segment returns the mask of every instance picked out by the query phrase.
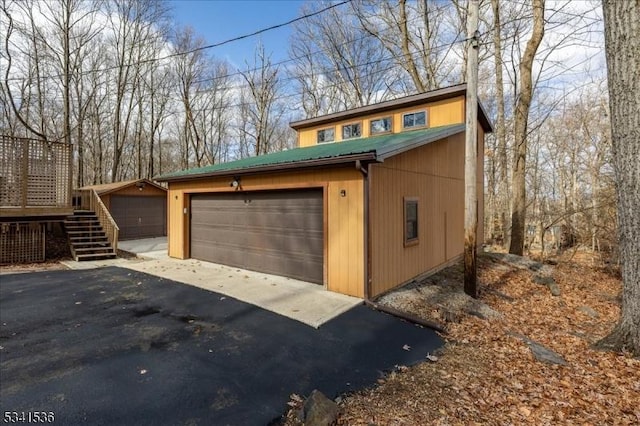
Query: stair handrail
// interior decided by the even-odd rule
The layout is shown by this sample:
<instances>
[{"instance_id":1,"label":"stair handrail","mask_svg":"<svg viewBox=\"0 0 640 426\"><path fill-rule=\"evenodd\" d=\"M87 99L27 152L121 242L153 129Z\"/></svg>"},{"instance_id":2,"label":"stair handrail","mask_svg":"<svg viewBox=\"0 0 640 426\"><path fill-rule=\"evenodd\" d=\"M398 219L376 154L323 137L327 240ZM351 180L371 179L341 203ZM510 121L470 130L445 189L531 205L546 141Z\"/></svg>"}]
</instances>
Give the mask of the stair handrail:
<instances>
[{"instance_id":1,"label":"stair handrail","mask_svg":"<svg viewBox=\"0 0 640 426\"><path fill-rule=\"evenodd\" d=\"M81 193L84 193L82 198L85 199L84 195L88 192L89 200L89 209L95 213L105 233L115 252L117 253L118 238L119 232L119 227L102 201L95 189L88 189L86 190L80 190Z\"/></svg>"}]
</instances>

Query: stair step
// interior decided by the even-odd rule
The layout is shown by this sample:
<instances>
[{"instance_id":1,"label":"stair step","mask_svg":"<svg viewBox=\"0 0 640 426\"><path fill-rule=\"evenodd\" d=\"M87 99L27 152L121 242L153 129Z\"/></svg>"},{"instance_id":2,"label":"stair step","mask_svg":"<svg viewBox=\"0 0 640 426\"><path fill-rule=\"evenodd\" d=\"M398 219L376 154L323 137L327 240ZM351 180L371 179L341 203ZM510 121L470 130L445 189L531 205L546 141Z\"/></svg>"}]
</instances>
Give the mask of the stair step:
<instances>
[{"instance_id":1,"label":"stair step","mask_svg":"<svg viewBox=\"0 0 640 426\"><path fill-rule=\"evenodd\" d=\"M98 219L96 218L90 218L92 219L82 220L65 220L64 223L66 225L76 225L90 223L100 223Z\"/></svg>"},{"instance_id":2,"label":"stair step","mask_svg":"<svg viewBox=\"0 0 640 426\"><path fill-rule=\"evenodd\" d=\"M113 252L113 248L109 245L109 246L88 247L82 248L74 248L75 253L76 252L92 252L90 251L102 252L106 251Z\"/></svg>"},{"instance_id":3,"label":"stair step","mask_svg":"<svg viewBox=\"0 0 640 426\"><path fill-rule=\"evenodd\" d=\"M79 254L75 256L77 261L95 260L113 258L117 257L115 252L110 252L112 253L89 254Z\"/></svg>"},{"instance_id":4,"label":"stair step","mask_svg":"<svg viewBox=\"0 0 640 426\"><path fill-rule=\"evenodd\" d=\"M70 237L77 236L81 236L85 234L92 234L92 236L96 237L100 237L105 236L105 234L103 230L79 230L75 231L67 231L67 233Z\"/></svg>"},{"instance_id":5,"label":"stair step","mask_svg":"<svg viewBox=\"0 0 640 426\"><path fill-rule=\"evenodd\" d=\"M81 248L85 248L98 247L98 248L105 247L111 247L111 244L107 241L102 241L100 242L71 242L71 246L75 249L77 250Z\"/></svg>"},{"instance_id":6,"label":"stair step","mask_svg":"<svg viewBox=\"0 0 640 426\"><path fill-rule=\"evenodd\" d=\"M99 242L108 240L108 237L105 235L96 235L92 236L82 236L70 237L69 239L72 243L75 242L81 242L85 240L87 240L87 242L93 242L91 241Z\"/></svg>"},{"instance_id":7,"label":"stair step","mask_svg":"<svg viewBox=\"0 0 640 426\"><path fill-rule=\"evenodd\" d=\"M90 229L102 228L102 225L98 224L100 223L95 224L79 223L76 225L65 225L66 228L69 228L75 231L76 230L79 228L92 228Z\"/></svg>"}]
</instances>

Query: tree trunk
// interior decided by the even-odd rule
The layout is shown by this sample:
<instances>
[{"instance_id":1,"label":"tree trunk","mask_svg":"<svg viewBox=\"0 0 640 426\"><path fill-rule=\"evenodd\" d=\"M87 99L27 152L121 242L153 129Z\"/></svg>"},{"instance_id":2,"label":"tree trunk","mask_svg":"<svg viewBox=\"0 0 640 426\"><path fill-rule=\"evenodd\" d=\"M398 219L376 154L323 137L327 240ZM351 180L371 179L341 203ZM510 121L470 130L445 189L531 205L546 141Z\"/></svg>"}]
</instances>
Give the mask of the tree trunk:
<instances>
[{"instance_id":1,"label":"tree trunk","mask_svg":"<svg viewBox=\"0 0 640 426\"><path fill-rule=\"evenodd\" d=\"M640 1L605 0L603 3L607 67L613 142L613 154L617 196L619 248L622 264L623 287L621 316L619 322L609 336L598 342L601 347L630 351L636 355L640 355L640 213L640 113L640 43Z\"/></svg>"},{"instance_id":2,"label":"tree trunk","mask_svg":"<svg viewBox=\"0 0 640 426\"><path fill-rule=\"evenodd\" d=\"M499 172L498 194L500 198L499 204L499 210L501 229L501 240L503 245L506 245L509 240L509 225L507 217L509 208L508 165L505 129L505 111L503 77L502 47L501 36L500 3L499 0L492 0L492 4L494 17L494 28L493 33L496 93L497 111L495 127L495 134L497 145L497 160Z\"/></svg>"},{"instance_id":3,"label":"tree trunk","mask_svg":"<svg viewBox=\"0 0 640 426\"><path fill-rule=\"evenodd\" d=\"M470 0L468 7L467 35L469 39L467 49L467 61L466 72L467 82L466 105L465 156L465 216L464 223L465 227L464 246L464 290L466 294L474 298L478 298L477 283L477 274L476 255L478 210L477 181L478 122L477 117L478 53L479 44L477 32L479 0Z\"/></svg>"},{"instance_id":4,"label":"tree trunk","mask_svg":"<svg viewBox=\"0 0 640 426\"><path fill-rule=\"evenodd\" d=\"M532 80L532 68L536 53L544 34L544 0L533 0L532 6L533 12L533 29L531 37L527 44L524 54L519 66L520 76L520 89L518 95L518 99L514 115L515 125L514 137L515 143L515 152L513 164L512 181L513 192L512 205L511 238L509 252L518 255L523 255L525 239L526 213L526 167L527 133L528 115L533 93Z\"/></svg>"}]
</instances>

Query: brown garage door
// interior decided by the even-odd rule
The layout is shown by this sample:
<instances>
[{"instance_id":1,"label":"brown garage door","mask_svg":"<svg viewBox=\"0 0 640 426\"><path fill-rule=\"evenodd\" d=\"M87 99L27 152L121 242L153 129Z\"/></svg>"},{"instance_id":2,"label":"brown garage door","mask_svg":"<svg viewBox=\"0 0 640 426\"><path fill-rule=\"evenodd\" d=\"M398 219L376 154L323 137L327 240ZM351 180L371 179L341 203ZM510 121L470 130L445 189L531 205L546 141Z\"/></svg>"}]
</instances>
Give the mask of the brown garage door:
<instances>
[{"instance_id":1,"label":"brown garage door","mask_svg":"<svg viewBox=\"0 0 640 426\"><path fill-rule=\"evenodd\" d=\"M323 209L322 190L293 190L289 191L213 194L200 194L191 196L191 257L199 259L272 274L281 275L321 284L323 280Z\"/></svg>"},{"instance_id":2,"label":"brown garage door","mask_svg":"<svg viewBox=\"0 0 640 426\"><path fill-rule=\"evenodd\" d=\"M147 238L158 237L166 235L166 197L150 196L120 196L112 195L110 202L110 213L120 228L119 235L119 239L123 240L128 239Z\"/></svg>"}]
</instances>

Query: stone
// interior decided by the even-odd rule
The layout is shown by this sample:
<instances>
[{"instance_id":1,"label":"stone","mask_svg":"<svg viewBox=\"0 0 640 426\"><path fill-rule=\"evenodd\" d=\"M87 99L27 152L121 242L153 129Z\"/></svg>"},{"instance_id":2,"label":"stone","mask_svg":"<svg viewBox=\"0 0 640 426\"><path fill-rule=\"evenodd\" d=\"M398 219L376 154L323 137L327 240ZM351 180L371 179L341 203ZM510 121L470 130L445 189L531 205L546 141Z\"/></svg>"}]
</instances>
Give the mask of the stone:
<instances>
[{"instance_id":1,"label":"stone","mask_svg":"<svg viewBox=\"0 0 640 426\"><path fill-rule=\"evenodd\" d=\"M553 277L544 275L537 274L533 276L533 281L538 284L546 286L550 291L553 296L560 296L561 292L559 287Z\"/></svg>"},{"instance_id":2,"label":"stone","mask_svg":"<svg viewBox=\"0 0 640 426\"><path fill-rule=\"evenodd\" d=\"M508 332L508 334L517 338L525 342L528 346L534 357L537 361L546 363L550 364L563 365L569 365L566 361L562 356L541 344L530 339L525 336L518 333L512 332Z\"/></svg>"},{"instance_id":3,"label":"stone","mask_svg":"<svg viewBox=\"0 0 640 426\"><path fill-rule=\"evenodd\" d=\"M577 308L577 310L584 313L590 317L593 318L598 318L599 316L598 312L588 306L581 306Z\"/></svg>"},{"instance_id":4,"label":"stone","mask_svg":"<svg viewBox=\"0 0 640 426\"><path fill-rule=\"evenodd\" d=\"M569 365L564 358L555 352L544 346L527 338L526 342L534 357L538 361L550 364L563 365Z\"/></svg>"},{"instance_id":5,"label":"stone","mask_svg":"<svg viewBox=\"0 0 640 426\"><path fill-rule=\"evenodd\" d=\"M557 297L561 295L561 292L559 287L557 283L554 280L554 282L550 284L547 286L549 289L552 295Z\"/></svg>"},{"instance_id":6,"label":"stone","mask_svg":"<svg viewBox=\"0 0 640 426\"><path fill-rule=\"evenodd\" d=\"M555 280L551 277L549 276L535 275L533 277L533 281L538 284L546 286L548 286L553 283L555 283Z\"/></svg>"},{"instance_id":7,"label":"stone","mask_svg":"<svg viewBox=\"0 0 640 426\"><path fill-rule=\"evenodd\" d=\"M304 403L298 414L298 420L302 422L306 426L329 426L335 423L337 419L339 408L337 404L328 398L321 392L314 389Z\"/></svg>"}]
</instances>

